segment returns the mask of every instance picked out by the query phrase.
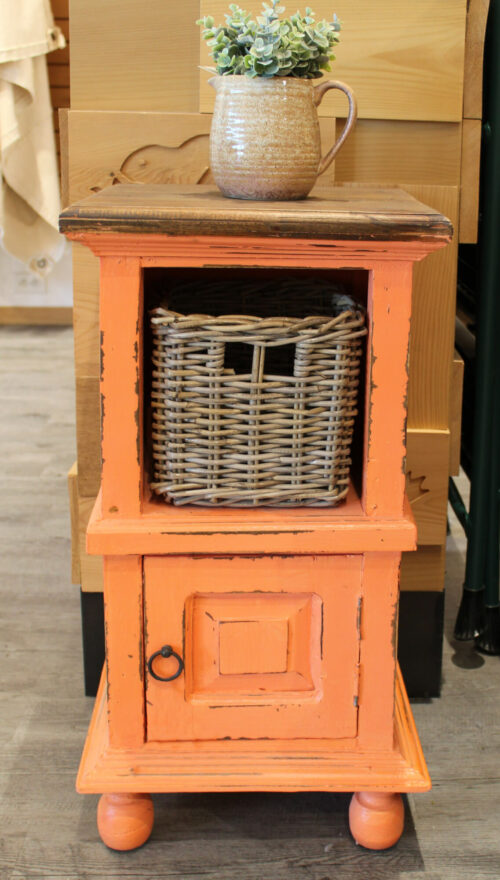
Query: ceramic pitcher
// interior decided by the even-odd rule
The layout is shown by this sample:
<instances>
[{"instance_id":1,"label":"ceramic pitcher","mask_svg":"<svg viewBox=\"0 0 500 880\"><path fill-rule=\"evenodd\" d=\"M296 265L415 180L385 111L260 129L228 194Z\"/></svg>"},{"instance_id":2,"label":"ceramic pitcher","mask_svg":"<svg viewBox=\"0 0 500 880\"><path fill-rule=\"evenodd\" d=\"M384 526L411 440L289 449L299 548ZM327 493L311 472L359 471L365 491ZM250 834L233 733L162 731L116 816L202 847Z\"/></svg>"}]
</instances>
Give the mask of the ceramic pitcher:
<instances>
[{"instance_id":1,"label":"ceramic pitcher","mask_svg":"<svg viewBox=\"0 0 500 880\"><path fill-rule=\"evenodd\" d=\"M215 182L225 196L233 198L264 200L293 200L305 198L315 184L317 177L327 169L340 149L355 123L357 112L355 97L350 88L342 82L325 80L315 87L312 80L287 77L258 78L236 75L213 77L209 82L217 92L210 136L210 163ZM319 121L316 109L326 92L331 89L338 89L345 93L349 102L349 114L341 135L325 156L321 156Z\"/></svg>"}]
</instances>

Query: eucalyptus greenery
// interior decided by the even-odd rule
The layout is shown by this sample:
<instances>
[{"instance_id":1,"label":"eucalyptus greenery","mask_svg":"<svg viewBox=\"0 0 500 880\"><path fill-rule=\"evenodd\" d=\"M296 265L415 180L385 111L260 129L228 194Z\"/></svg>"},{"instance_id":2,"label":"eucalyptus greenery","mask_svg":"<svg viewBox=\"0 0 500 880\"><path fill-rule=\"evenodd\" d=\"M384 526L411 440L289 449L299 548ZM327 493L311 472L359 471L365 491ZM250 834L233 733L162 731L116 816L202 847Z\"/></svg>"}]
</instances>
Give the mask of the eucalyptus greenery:
<instances>
[{"instance_id":1,"label":"eucalyptus greenery","mask_svg":"<svg viewBox=\"0 0 500 880\"><path fill-rule=\"evenodd\" d=\"M207 41L219 75L246 75L250 77L284 77L317 78L322 76L322 72L331 70L330 62L336 58L331 49L339 40L340 23L335 14L332 23L325 20L316 22L313 11L307 6L304 15L297 12L289 18L280 20L279 15L285 11L285 7L278 5L280 0L271 0L271 4L263 2L263 12L253 20L250 14L235 4L230 4L225 25L215 25L213 17L207 15L196 23L204 27L202 36Z\"/></svg>"}]
</instances>

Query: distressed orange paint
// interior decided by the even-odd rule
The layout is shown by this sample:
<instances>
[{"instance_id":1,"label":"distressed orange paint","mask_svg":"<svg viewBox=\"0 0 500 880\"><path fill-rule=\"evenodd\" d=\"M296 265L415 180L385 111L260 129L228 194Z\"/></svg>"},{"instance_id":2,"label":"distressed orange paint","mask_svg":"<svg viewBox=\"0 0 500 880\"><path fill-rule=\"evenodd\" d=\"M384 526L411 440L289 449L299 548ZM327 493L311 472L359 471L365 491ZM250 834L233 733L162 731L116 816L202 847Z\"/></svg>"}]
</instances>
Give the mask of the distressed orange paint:
<instances>
[{"instance_id":1,"label":"distressed orange paint","mask_svg":"<svg viewBox=\"0 0 500 880\"><path fill-rule=\"evenodd\" d=\"M141 393L143 361L142 356L143 318L142 274L139 261L133 257L105 257L101 261L101 289L100 312L101 340L102 500L107 516L128 516L139 513L142 494L142 399Z\"/></svg>"},{"instance_id":2,"label":"distressed orange paint","mask_svg":"<svg viewBox=\"0 0 500 880\"><path fill-rule=\"evenodd\" d=\"M367 360L367 384L369 391L365 429L364 508L367 514L378 516L400 516L403 512L405 475L404 466L406 439L406 398L408 377L407 368L410 323L412 263L388 262L382 267L375 268L370 274L368 297L369 325L369 356Z\"/></svg>"},{"instance_id":3,"label":"distressed orange paint","mask_svg":"<svg viewBox=\"0 0 500 880\"><path fill-rule=\"evenodd\" d=\"M148 740L192 740L247 737L251 739L328 738L354 737L358 726L355 699L358 689L356 614L361 587L361 555L313 557L247 557L194 559L187 557L147 557L145 561L145 613L147 617L147 656L167 642L184 654L186 675L166 685L148 676L146 693ZM276 651L283 648L283 629L274 650L274 660L285 666L284 670L255 671L255 661L245 661L246 647L233 644L235 652L230 661L221 630L228 621L254 625L262 627L261 638L269 631L269 624L279 622L287 626L285 653L276 659ZM233 662L235 671L231 675L221 669L221 650L227 668Z\"/></svg>"},{"instance_id":4,"label":"distressed orange paint","mask_svg":"<svg viewBox=\"0 0 500 880\"><path fill-rule=\"evenodd\" d=\"M114 747L126 747L139 746L145 739L144 693L143 620L142 597L143 565L142 556L105 556L104 561L104 600L105 606L108 697L107 703L110 741Z\"/></svg>"},{"instance_id":5,"label":"distressed orange paint","mask_svg":"<svg viewBox=\"0 0 500 880\"><path fill-rule=\"evenodd\" d=\"M396 792L425 790L431 785L395 657L400 552L415 548L415 526L404 490L406 395L412 264L448 242L452 231L446 219L395 190L363 195L361 188L343 187L305 205L284 205L281 223L277 207L240 206L208 192L202 199L178 188L112 188L63 213L63 226L68 236L89 246L101 259L102 398L103 485L88 527L88 552L104 555L107 649L107 684L103 681L88 734L77 783L79 791L108 793L100 807L100 831L107 845L126 849L146 840L153 817L147 799L123 796L155 791L322 790L355 791L350 825L357 841L374 849L392 845L401 831L401 803ZM200 311L203 304L203 270L206 266L329 269L363 268L369 273L367 374L360 495L352 484L346 502L336 508L252 509L175 508L153 499L149 490L143 430L144 268L192 267L200 269ZM240 233L248 219L248 235Z\"/></svg>"}]
</instances>

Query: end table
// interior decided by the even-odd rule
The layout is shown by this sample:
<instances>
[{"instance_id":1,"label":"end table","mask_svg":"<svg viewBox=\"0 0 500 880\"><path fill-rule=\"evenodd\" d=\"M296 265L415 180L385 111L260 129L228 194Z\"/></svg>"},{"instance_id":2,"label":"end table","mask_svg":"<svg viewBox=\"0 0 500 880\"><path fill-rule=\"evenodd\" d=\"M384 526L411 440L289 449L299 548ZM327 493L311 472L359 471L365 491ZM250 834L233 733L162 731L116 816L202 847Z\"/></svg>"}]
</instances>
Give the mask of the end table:
<instances>
[{"instance_id":1,"label":"end table","mask_svg":"<svg viewBox=\"0 0 500 880\"><path fill-rule=\"evenodd\" d=\"M342 186L291 204L230 201L209 187L122 185L103 190L61 213L60 230L98 255L101 263L102 417L102 485L88 528L88 551L104 556L106 664L79 771L78 791L101 793L97 822L102 839L111 848L127 850L145 843L153 826L152 792L351 790L350 827L355 840L370 849L393 846L404 828L401 792L427 791L431 784L396 659L398 580L401 552L415 548L416 529L405 493L405 431L412 265L451 240L450 221L400 190ZM154 496L150 487L150 444L148 428L149 336L145 315L173 278L188 277L199 284L198 312L205 312L204 280L224 273L224 278L268 272L318 273L355 291L367 309L366 359L351 483L347 499L336 507L218 508L168 505Z\"/></svg>"}]
</instances>

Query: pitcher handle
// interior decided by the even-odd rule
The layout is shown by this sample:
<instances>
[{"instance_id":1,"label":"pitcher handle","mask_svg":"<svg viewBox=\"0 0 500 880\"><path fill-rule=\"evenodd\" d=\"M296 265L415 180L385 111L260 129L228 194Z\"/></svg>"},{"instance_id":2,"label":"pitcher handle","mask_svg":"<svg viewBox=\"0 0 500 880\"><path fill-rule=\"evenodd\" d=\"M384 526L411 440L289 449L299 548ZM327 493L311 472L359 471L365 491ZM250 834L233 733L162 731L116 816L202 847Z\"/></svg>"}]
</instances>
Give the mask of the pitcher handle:
<instances>
[{"instance_id":1,"label":"pitcher handle","mask_svg":"<svg viewBox=\"0 0 500 880\"><path fill-rule=\"evenodd\" d=\"M331 89L338 89L345 93L349 102L349 110L347 120L340 136L326 155L321 158L317 174L320 175L326 171L348 136L352 129L357 119L357 104L355 96L351 89L344 83L340 81L325 80L313 89L313 101L315 106L319 106L326 92Z\"/></svg>"}]
</instances>

